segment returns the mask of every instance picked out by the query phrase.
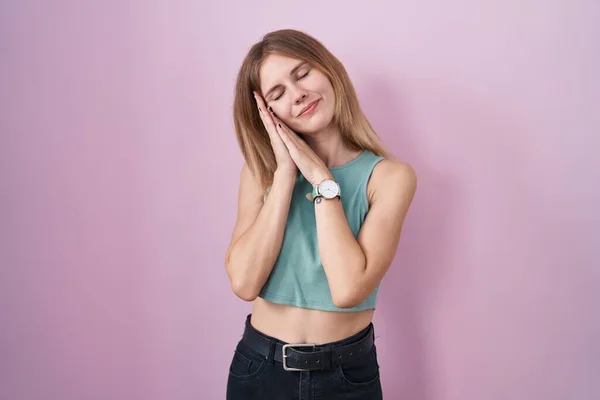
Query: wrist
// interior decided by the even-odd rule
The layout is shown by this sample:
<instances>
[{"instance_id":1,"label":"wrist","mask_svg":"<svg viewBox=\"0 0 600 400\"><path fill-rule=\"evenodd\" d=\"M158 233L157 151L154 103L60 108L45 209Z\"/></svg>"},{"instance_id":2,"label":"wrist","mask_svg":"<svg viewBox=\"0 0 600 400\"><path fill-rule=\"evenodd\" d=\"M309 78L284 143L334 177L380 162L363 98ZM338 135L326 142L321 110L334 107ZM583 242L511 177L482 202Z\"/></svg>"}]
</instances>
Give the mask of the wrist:
<instances>
[{"instance_id":1,"label":"wrist","mask_svg":"<svg viewBox=\"0 0 600 400\"><path fill-rule=\"evenodd\" d=\"M289 184L294 185L295 181L297 177L297 172L295 171L277 169L274 174L273 181L274 179L274 183L277 182L285 183Z\"/></svg>"},{"instance_id":2,"label":"wrist","mask_svg":"<svg viewBox=\"0 0 600 400\"><path fill-rule=\"evenodd\" d=\"M324 171L321 171L315 174L314 177L314 182L312 182L313 186L315 186L319 184L324 180L328 179L330 180L334 180L333 174L328 170Z\"/></svg>"}]
</instances>

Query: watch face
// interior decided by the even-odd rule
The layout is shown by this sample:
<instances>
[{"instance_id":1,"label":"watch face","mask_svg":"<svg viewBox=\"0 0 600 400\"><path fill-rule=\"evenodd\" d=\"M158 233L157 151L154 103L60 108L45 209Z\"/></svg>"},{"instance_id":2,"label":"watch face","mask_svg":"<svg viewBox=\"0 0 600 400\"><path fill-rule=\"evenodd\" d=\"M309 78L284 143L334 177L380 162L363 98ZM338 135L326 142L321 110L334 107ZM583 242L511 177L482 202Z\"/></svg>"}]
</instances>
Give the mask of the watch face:
<instances>
[{"instance_id":1,"label":"watch face","mask_svg":"<svg viewBox=\"0 0 600 400\"><path fill-rule=\"evenodd\" d=\"M333 198L339 194L339 190L338 186L334 181L330 180L325 180L319 184L319 191L325 198L329 199Z\"/></svg>"}]
</instances>

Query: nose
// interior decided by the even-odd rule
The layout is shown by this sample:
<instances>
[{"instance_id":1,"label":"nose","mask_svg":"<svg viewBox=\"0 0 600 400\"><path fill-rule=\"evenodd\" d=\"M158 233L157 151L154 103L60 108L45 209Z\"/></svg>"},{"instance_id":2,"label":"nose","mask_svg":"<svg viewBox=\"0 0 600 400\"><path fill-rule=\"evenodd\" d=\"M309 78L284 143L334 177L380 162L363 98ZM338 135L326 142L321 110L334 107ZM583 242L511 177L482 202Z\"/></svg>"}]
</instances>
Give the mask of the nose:
<instances>
[{"instance_id":1,"label":"nose","mask_svg":"<svg viewBox=\"0 0 600 400\"><path fill-rule=\"evenodd\" d=\"M300 104L304 101L307 96L308 95L304 92L299 92L295 97L295 103L296 105Z\"/></svg>"}]
</instances>

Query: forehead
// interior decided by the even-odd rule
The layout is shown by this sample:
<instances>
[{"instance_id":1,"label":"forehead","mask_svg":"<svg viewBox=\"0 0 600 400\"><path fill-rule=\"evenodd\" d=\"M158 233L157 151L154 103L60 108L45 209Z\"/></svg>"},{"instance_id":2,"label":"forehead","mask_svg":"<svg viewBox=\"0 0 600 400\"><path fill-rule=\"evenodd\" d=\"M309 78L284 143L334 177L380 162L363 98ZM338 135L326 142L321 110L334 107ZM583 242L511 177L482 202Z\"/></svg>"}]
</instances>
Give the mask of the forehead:
<instances>
[{"instance_id":1,"label":"forehead","mask_svg":"<svg viewBox=\"0 0 600 400\"><path fill-rule=\"evenodd\" d=\"M281 55L275 54L270 54L263 61L259 70L259 79L261 83L261 89L265 90L270 87L280 79L287 76L292 69L302 61L302 60Z\"/></svg>"}]
</instances>

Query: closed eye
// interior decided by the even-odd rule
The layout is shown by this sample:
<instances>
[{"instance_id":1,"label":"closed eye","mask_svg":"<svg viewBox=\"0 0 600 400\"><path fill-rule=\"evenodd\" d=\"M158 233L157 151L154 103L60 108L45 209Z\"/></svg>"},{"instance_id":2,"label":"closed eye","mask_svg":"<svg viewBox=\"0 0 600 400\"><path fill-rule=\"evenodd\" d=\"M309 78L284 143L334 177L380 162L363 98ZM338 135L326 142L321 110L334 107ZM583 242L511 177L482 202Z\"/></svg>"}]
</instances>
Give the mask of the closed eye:
<instances>
[{"instance_id":1,"label":"closed eye","mask_svg":"<svg viewBox=\"0 0 600 400\"><path fill-rule=\"evenodd\" d=\"M309 75L310 70L309 69L306 73L298 77L298 79L302 79L308 75Z\"/></svg>"},{"instance_id":2,"label":"closed eye","mask_svg":"<svg viewBox=\"0 0 600 400\"><path fill-rule=\"evenodd\" d=\"M286 91L282 91L278 96L272 99L272 101L276 101L280 99L283 95L285 92ZM304 78L309 75L310 70L307 71L307 72L297 78L299 80Z\"/></svg>"}]
</instances>

